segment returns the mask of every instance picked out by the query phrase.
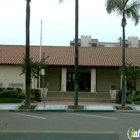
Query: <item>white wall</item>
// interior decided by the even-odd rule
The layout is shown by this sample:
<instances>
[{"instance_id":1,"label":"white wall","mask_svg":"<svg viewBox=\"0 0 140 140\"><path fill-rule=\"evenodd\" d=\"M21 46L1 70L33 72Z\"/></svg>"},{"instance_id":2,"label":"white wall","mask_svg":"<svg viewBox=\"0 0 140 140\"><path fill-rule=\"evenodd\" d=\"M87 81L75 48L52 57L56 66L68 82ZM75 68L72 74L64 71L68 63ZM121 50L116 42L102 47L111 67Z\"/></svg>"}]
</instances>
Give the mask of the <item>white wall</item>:
<instances>
[{"instance_id":1,"label":"white wall","mask_svg":"<svg viewBox=\"0 0 140 140\"><path fill-rule=\"evenodd\" d=\"M23 75L19 75L21 74L21 66L4 65L0 65L0 83L3 83L2 87L8 87L10 83L23 83L24 88L23 86L24 89L25 86L25 77L24 73Z\"/></svg>"},{"instance_id":2,"label":"white wall","mask_svg":"<svg viewBox=\"0 0 140 140\"><path fill-rule=\"evenodd\" d=\"M139 43L138 39L139 41L138 37L130 36L132 37L128 37L128 42L131 42L131 46L130 44L129 47L134 47L138 48L139 46L138 42Z\"/></svg>"},{"instance_id":3,"label":"white wall","mask_svg":"<svg viewBox=\"0 0 140 140\"><path fill-rule=\"evenodd\" d=\"M81 46L91 47L90 46L92 45L88 43L90 42L88 41L91 41L91 36L82 35L81 38Z\"/></svg>"}]
</instances>

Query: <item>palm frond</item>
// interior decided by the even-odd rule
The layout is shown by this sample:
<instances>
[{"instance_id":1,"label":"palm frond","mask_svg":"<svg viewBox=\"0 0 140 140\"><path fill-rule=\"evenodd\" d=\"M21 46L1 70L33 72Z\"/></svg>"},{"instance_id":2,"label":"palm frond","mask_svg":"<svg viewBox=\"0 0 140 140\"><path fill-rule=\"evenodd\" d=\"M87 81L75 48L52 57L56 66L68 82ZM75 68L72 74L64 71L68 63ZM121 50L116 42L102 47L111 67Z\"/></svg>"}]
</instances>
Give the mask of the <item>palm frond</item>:
<instances>
[{"instance_id":1,"label":"palm frond","mask_svg":"<svg viewBox=\"0 0 140 140\"><path fill-rule=\"evenodd\" d=\"M125 13L127 17L127 18L131 18L135 23L136 26L139 22L140 18L139 12L140 8L140 1L136 0L137 1L134 1L128 5L126 6Z\"/></svg>"},{"instance_id":2,"label":"palm frond","mask_svg":"<svg viewBox=\"0 0 140 140\"><path fill-rule=\"evenodd\" d=\"M117 12L118 15L123 15L124 13L126 17L132 19L135 23L136 26L139 22L140 20L139 9L140 11L140 1L138 0L107 0L106 3L106 9L109 14L111 14L113 12Z\"/></svg>"},{"instance_id":3,"label":"palm frond","mask_svg":"<svg viewBox=\"0 0 140 140\"><path fill-rule=\"evenodd\" d=\"M117 13L121 15L122 14L123 4L123 0L107 0L106 3L106 9L109 14L111 14L113 12L119 12Z\"/></svg>"}]
</instances>

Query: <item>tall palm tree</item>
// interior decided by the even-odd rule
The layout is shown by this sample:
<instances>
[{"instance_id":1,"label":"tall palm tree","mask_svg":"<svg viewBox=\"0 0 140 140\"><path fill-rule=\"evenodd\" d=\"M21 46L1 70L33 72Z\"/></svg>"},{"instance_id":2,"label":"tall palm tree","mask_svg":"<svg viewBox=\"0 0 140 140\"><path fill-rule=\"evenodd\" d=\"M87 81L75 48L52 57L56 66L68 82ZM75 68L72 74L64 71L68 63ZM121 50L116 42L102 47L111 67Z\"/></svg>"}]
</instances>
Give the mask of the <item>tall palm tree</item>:
<instances>
[{"instance_id":1,"label":"tall palm tree","mask_svg":"<svg viewBox=\"0 0 140 140\"><path fill-rule=\"evenodd\" d=\"M26 0L26 62L25 60L26 65L26 69L25 82L25 90L26 94L25 99L25 104L26 108L29 108L30 106L30 84L31 80L30 73L30 64L29 59L30 61L29 57L30 59L30 4L31 0Z\"/></svg>"},{"instance_id":2,"label":"tall palm tree","mask_svg":"<svg viewBox=\"0 0 140 140\"><path fill-rule=\"evenodd\" d=\"M117 14L122 16L122 21L121 23L122 29L123 43L122 48L123 46L122 53L122 106L124 109L125 105L125 97L126 99L125 94L125 27L127 23L126 20L126 18L128 18L132 19L135 23L136 26L139 22L140 18L139 12L140 6L140 1L138 0L107 0L106 3L106 9L109 14L111 14L113 12L117 12Z\"/></svg>"},{"instance_id":3,"label":"tall palm tree","mask_svg":"<svg viewBox=\"0 0 140 140\"><path fill-rule=\"evenodd\" d=\"M79 58L78 53L78 30L79 16L78 15L79 11L78 13L79 9L79 0L75 0L75 84L74 82L75 88L74 102L74 106L77 107L78 107L78 86L79 88L78 83L78 56ZM64 0L59 0L59 2L62 2Z\"/></svg>"},{"instance_id":4,"label":"tall palm tree","mask_svg":"<svg viewBox=\"0 0 140 140\"><path fill-rule=\"evenodd\" d=\"M78 50L78 25L79 21L78 18L79 20L78 14L79 8L78 10L79 4L78 0L75 0L75 91L74 106L77 107L78 107L78 86L79 88L78 83L78 57L79 59Z\"/></svg>"}]
</instances>

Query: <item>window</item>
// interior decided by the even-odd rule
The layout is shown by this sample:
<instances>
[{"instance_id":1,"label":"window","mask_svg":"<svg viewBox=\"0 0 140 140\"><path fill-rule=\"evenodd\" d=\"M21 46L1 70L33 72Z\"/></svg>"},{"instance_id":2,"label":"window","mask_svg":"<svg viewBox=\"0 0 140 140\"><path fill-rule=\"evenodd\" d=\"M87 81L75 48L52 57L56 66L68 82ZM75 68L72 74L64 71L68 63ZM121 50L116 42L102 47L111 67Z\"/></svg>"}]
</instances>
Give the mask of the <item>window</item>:
<instances>
[{"instance_id":1,"label":"window","mask_svg":"<svg viewBox=\"0 0 140 140\"><path fill-rule=\"evenodd\" d=\"M92 47L97 47L97 44L96 43L92 43Z\"/></svg>"}]
</instances>

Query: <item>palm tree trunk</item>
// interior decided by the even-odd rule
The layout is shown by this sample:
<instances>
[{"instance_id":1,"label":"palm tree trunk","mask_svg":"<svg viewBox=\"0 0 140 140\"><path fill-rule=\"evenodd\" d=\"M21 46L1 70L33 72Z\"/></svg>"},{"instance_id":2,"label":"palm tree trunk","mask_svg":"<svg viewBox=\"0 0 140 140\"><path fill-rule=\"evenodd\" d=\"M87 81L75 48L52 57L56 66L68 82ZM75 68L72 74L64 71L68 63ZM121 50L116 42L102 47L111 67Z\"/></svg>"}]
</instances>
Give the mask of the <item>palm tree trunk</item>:
<instances>
[{"instance_id":1,"label":"palm tree trunk","mask_svg":"<svg viewBox=\"0 0 140 140\"><path fill-rule=\"evenodd\" d=\"M125 97L126 99L125 90L125 29L126 23L125 14L123 14L122 24L123 34L123 42L122 55L122 99L121 104L122 102L122 107L125 108Z\"/></svg>"},{"instance_id":2,"label":"palm tree trunk","mask_svg":"<svg viewBox=\"0 0 140 140\"><path fill-rule=\"evenodd\" d=\"M75 91L74 106L77 107L78 105L78 0L75 0Z\"/></svg>"},{"instance_id":3,"label":"palm tree trunk","mask_svg":"<svg viewBox=\"0 0 140 140\"><path fill-rule=\"evenodd\" d=\"M30 0L27 0L26 5L26 68L25 83L25 90L26 94L25 99L25 105L28 109L30 106L30 80L31 82L30 73L30 62L29 64L30 60L29 62L30 54Z\"/></svg>"}]
</instances>

